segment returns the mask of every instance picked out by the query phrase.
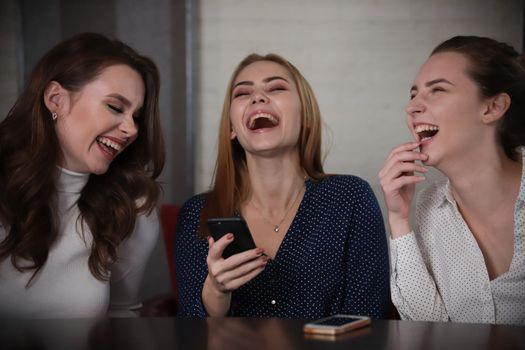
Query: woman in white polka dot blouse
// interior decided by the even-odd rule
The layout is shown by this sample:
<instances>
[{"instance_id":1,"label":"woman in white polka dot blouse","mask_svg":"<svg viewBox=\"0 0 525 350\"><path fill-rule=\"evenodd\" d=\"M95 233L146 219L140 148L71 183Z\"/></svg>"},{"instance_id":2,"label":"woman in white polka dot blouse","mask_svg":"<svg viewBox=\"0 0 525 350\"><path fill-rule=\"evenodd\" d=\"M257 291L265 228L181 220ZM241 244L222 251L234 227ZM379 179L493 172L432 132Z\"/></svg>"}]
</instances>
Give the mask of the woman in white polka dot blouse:
<instances>
[{"instance_id":1,"label":"woman in white polka dot blouse","mask_svg":"<svg viewBox=\"0 0 525 350\"><path fill-rule=\"evenodd\" d=\"M391 239L391 298L404 319L482 323L525 324L525 172L523 168L525 153L525 60L509 45L487 38L464 36L452 38L438 45L420 69L410 90L411 100L406 109L408 126L416 140L393 149L379 174L388 210ZM416 184L424 180L423 174L427 171L419 162L436 168L448 177L441 182L429 185L417 198L414 228L409 223L409 211Z\"/></svg>"},{"instance_id":2,"label":"woman in white polka dot blouse","mask_svg":"<svg viewBox=\"0 0 525 350\"><path fill-rule=\"evenodd\" d=\"M236 69L228 86L220 124L218 156L214 183L210 192L192 197L183 207L178 220L175 247L175 260L179 293L178 315L183 316L318 317L338 313L366 315L377 317L385 316L389 298L389 272L387 242L380 210L370 186L363 179L348 175L329 176L324 173L321 160L321 129L320 112L312 90L300 72L286 60L276 55L261 56L254 54L245 58ZM246 251L223 260L222 252L235 238L231 233L216 241L208 236L206 218L240 216L246 220L258 248Z\"/></svg>"}]
</instances>

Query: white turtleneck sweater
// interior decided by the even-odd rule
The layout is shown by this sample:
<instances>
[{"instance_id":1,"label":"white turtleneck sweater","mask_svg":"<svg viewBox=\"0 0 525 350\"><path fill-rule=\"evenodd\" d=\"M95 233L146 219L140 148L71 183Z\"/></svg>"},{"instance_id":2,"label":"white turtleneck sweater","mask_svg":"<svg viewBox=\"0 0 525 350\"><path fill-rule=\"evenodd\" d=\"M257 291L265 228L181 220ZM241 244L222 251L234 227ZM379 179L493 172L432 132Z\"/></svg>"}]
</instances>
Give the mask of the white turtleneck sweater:
<instances>
[{"instance_id":1,"label":"white turtleneck sweater","mask_svg":"<svg viewBox=\"0 0 525 350\"><path fill-rule=\"evenodd\" d=\"M111 268L109 281L100 281L93 276L88 267L88 261L91 250L92 235L88 228L84 229L85 237L83 237L77 223L79 212L77 204L82 189L89 179L89 174L81 174L62 169L57 183L58 197L58 207L60 214L60 236L51 248L46 262L27 289L26 285L33 272L22 273L15 269L8 257L0 263L0 317L33 318L86 318L103 316L107 313L111 316L134 316L134 310L141 308L140 287L146 263L159 235L159 226L158 217L155 211L149 216L138 216L134 231L130 237L118 247L118 260ZM4 239L6 234L5 228L0 223L0 241Z\"/></svg>"}]
</instances>

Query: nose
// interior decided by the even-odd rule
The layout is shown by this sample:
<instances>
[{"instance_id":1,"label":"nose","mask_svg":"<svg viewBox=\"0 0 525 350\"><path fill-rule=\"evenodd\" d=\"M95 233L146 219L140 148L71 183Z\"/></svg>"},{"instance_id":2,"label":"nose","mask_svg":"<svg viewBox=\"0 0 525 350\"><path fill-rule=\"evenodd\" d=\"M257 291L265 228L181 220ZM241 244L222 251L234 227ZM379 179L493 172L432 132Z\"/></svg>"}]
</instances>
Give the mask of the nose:
<instances>
[{"instance_id":1,"label":"nose","mask_svg":"<svg viewBox=\"0 0 525 350\"><path fill-rule=\"evenodd\" d=\"M251 104L263 103L267 103L268 101L268 97L262 91L258 90L252 94Z\"/></svg>"},{"instance_id":2,"label":"nose","mask_svg":"<svg viewBox=\"0 0 525 350\"><path fill-rule=\"evenodd\" d=\"M123 134L127 137L132 139L136 136L138 132L138 128L136 123L132 115L127 115L122 121L119 128Z\"/></svg>"},{"instance_id":3,"label":"nose","mask_svg":"<svg viewBox=\"0 0 525 350\"><path fill-rule=\"evenodd\" d=\"M407 104L406 108L406 112L408 115L415 116L424 112L425 106L424 108L424 104L418 96L416 96Z\"/></svg>"}]
</instances>

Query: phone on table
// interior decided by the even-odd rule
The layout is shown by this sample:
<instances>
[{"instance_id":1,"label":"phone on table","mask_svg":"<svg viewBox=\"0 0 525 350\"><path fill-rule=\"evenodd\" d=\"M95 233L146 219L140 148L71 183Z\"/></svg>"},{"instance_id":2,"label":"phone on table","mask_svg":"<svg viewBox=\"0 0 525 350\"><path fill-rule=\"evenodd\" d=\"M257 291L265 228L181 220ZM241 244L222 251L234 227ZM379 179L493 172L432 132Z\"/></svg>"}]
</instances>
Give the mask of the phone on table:
<instances>
[{"instance_id":1,"label":"phone on table","mask_svg":"<svg viewBox=\"0 0 525 350\"><path fill-rule=\"evenodd\" d=\"M338 314L310 322L304 325L303 329L305 333L311 334L330 335L335 335L347 332L352 330L370 325L371 321L370 317Z\"/></svg>"},{"instance_id":2,"label":"phone on table","mask_svg":"<svg viewBox=\"0 0 525 350\"><path fill-rule=\"evenodd\" d=\"M225 249L222 255L225 259L235 254L248 250L256 248L256 246L253 240L252 236L246 223L241 217L231 217L227 218L211 218L207 220L208 227L212 236L215 241L219 240L223 236L228 233L234 233L234 240Z\"/></svg>"}]
</instances>

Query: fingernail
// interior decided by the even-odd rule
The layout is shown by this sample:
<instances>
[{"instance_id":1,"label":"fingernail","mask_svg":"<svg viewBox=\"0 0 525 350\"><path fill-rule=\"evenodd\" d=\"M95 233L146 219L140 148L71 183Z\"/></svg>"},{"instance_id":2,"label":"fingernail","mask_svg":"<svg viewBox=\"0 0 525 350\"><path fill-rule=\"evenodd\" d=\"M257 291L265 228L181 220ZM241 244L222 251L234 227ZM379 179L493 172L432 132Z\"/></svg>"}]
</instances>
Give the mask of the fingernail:
<instances>
[{"instance_id":1,"label":"fingernail","mask_svg":"<svg viewBox=\"0 0 525 350\"><path fill-rule=\"evenodd\" d=\"M228 233L226 237L228 241L229 240L231 240L235 237L234 236L232 233Z\"/></svg>"},{"instance_id":2,"label":"fingernail","mask_svg":"<svg viewBox=\"0 0 525 350\"><path fill-rule=\"evenodd\" d=\"M264 250L261 248L257 248L256 250L256 254L261 255L263 254Z\"/></svg>"}]
</instances>

